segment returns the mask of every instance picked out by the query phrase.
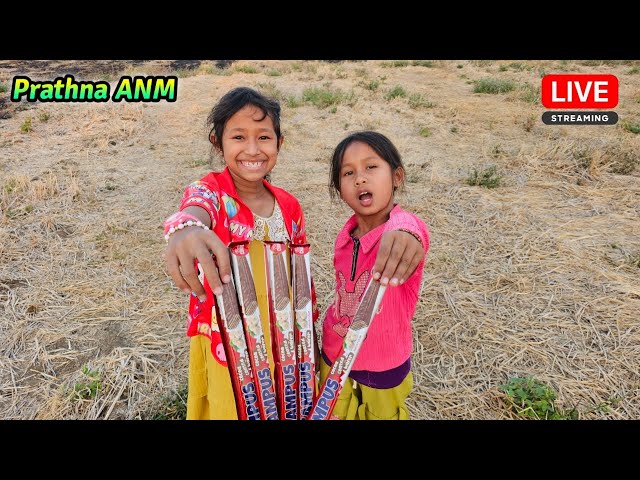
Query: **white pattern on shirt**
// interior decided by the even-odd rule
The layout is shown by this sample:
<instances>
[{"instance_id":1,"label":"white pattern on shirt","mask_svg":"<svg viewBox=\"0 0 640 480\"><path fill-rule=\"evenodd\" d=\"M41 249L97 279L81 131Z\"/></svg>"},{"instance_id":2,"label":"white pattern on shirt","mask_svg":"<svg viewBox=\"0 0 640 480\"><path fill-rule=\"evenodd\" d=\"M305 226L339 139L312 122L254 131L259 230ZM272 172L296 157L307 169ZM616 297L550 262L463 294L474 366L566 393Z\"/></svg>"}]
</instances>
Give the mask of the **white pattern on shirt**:
<instances>
[{"instance_id":1,"label":"white pattern on shirt","mask_svg":"<svg viewBox=\"0 0 640 480\"><path fill-rule=\"evenodd\" d=\"M273 213L270 217L266 218L253 213L254 225L252 239L262 241L267 240L281 242L285 242L289 240L289 236L285 226L283 216L277 201L276 201Z\"/></svg>"}]
</instances>

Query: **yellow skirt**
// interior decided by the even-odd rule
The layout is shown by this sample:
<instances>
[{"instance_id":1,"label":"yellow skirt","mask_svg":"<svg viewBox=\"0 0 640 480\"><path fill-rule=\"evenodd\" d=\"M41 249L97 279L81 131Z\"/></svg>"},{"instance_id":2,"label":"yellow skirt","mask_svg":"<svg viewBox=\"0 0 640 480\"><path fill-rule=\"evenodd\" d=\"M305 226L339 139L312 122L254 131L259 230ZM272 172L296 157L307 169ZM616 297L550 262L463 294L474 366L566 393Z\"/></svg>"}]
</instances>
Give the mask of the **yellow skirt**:
<instances>
[{"instance_id":1,"label":"yellow skirt","mask_svg":"<svg viewBox=\"0 0 640 480\"><path fill-rule=\"evenodd\" d=\"M236 406L228 367L222 365L216 360L211 352L211 343L209 339L201 335L191 337L188 381L187 420L237 420ZM252 240L249 245L249 249L256 293L271 369L273 376L274 364L272 352L268 312L268 294L266 286L264 245L262 241Z\"/></svg>"},{"instance_id":2,"label":"yellow skirt","mask_svg":"<svg viewBox=\"0 0 640 480\"><path fill-rule=\"evenodd\" d=\"M349 420L409 420L409 413L406 407L406 401L413 388L413 375L410 371L400 385L387 389L378 389L358 384L348 377L343 388L340 393L332 414L332 419ZM322 384L330 372L330 368L321 357L320 362L320 380Z\"/></svg>"}]
</instances>

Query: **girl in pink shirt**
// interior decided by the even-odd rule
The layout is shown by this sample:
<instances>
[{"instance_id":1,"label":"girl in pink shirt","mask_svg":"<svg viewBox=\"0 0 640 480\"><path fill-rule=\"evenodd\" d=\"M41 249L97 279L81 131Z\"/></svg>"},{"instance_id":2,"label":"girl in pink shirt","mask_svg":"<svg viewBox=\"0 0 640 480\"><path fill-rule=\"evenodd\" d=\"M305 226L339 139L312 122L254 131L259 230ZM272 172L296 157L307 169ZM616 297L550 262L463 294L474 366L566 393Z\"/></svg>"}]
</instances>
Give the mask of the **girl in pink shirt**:
<instances>
[{"instance_id":1,"label":"girl in pink shirt","mask_svg":"<svg viewBox=\"0 0 640 480\"><path fill-rule=\"evenodd\" d=\"M334 303L328 310L323 321L322 351L320 370L320 386L324 382L332 364L340 354L343 341L360 301L365 288L371 278L388 287L377 312L370 324L369 329L333 411L333 416L342 419L409 419L405 403L413 387L410 359L412 348L411 320L414 314L421 285L424 263L429 246L429 233L426 224L415 215L402 209L394 200L394 191L404 183L405 172L399 152L388 138L378 132L364 131L351 134L337 145L332 158L330 187L332 196L336 193L355 212L338 235L335 243L334 264L336 275L336 291ZM397 244L407 244L400 263L391 260L398 248ZM407 258L406 250L415 252L412 258ZM392 253L388 255L382 250L388 250Z\"/></svg>"}]
</instances>

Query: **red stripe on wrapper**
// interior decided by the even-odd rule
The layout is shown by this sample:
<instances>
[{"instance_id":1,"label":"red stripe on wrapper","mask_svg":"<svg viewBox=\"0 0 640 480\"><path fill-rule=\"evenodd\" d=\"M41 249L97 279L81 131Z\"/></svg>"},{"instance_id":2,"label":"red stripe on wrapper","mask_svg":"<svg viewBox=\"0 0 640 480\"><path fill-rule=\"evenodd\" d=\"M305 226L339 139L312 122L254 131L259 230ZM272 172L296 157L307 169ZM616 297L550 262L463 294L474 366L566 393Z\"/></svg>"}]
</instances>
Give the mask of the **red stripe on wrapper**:
<instances>
[{"instance_id":1,"label":"red stripe on wrapper","mask_svg":"<svg viewBox=\"0 0 640 480\"><path fill-rule=\"evenodd\" d=\"M242 317L249 358L253 371L256 384L261 419L274 420L278 419L277 401L268 356L266 345L255 288L248 245L249 241L230 243L230 247L232 265Z\"/></svg>"},{"instance_id":2,"label":"red stripe on wrapper","mask_svg":"<svg viewBox=\"0 0 640 480\"><path fill-rule=\"evenodd\" d=\"M253 374L244 332L243 322L238 303L236 289L232 280L228 283L222 285L223 293L216 296L216 306L219 322L220 332L222 337L236 403L237 412L239 420L260 420L260 409L257 390Z\"/></svg>"},{"instance_id":3,"label":"red stripe on wrapper","mask_svg":"<svg viewBox=\"0 0 640 480\"><path fill-rule=\"evenodd\" d=\"M289 266L287 259L287 245L282 242L265 242L265 257L267 269L267 278L269 294L270 325L271 329L272 347L275 366L274 374L276 386L276 394L280 419L291 420L298 420L298 403L297 362L294 331L294 316L291 301Z\"/></svg>"},{"instance_id":4,"label":"red stripe on wrapper","mask_svg":"<svg viewBox=\"0 0 640 480\"><path fill-rule=\"evenodd\" d=\"M297 353L298 395L299 419L307 419L311 411L315 399L316 385L313 314L309 244L304 244L291 245L292 276L294 307L294 335Z\"/></svg>"}]
</instances>

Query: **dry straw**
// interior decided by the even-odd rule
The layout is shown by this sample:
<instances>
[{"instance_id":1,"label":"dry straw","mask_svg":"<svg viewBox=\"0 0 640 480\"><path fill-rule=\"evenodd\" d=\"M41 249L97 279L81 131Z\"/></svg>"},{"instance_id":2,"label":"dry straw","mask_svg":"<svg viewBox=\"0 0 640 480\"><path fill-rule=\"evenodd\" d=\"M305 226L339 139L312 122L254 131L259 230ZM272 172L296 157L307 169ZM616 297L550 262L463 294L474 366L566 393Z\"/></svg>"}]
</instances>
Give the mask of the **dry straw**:
<instances>
[{"instance_id":1,"label":"dry straw","mask_svg":"<svg viewBox=\"0 0 640 480\"><path fill-rule=\"evenodd\" d=\"M424 219L431 230L431 249L424 269L425 278L414 318L413 391L408 404L412 419L502 419L518 417L507 408L500 386L513 377L533 376L558 392L557 408L577 408L582 418L640 419L640 240L640 137L621 127L549 127L539 122L542 106L522 100L515 91L507 95L475 94L469 80L495 76L536 85L542 71L603 72L617 74L621 85L619 115L631 121L640 119L640 104L631 96L640 89L640 76L629 73L637 64L618 62L593 66L578 62L438 61L432 63L264 61L240 62L224 71L203 63L195 75L180 79L178 102L150 104L31 104L0 121L0 419L149 419L159 399L187 384L188 340L185 335L187 299L164 273L162 221L177 208L184 187L218 164L211 156L204 119L220 94L239 84L269 89L282 100L285 143L271 181L299 197L308 221L314 280L321 312L332 304L334 283L332 255L334 238L350 213L344 206L330 201L327 186L330 151L348 132L372 127L386 134L399 146L407 168L407 189L397 200ZM468 171L495 165L503 178L497 189L466 185ZM352 93L322 109L303 99L304 86ZM408 92L407 98L384 99L386 92L398 84ZM426 101L409 105L412 93ZM29 133L19 127L31 117Z\"/></svg>"}]
</instances>

